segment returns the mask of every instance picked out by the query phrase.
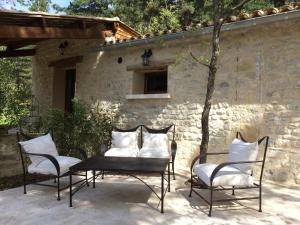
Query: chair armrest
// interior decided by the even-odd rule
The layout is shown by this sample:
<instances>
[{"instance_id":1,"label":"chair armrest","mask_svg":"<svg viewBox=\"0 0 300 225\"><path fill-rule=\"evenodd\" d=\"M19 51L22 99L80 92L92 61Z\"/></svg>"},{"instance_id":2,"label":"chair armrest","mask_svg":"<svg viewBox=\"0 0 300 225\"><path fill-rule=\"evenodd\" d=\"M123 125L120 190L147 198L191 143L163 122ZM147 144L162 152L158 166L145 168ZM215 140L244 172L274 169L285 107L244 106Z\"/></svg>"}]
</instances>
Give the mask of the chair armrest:
<instances>
[{"instance_id":1,"label":"chair armrest","mask_svg":"<svg viewBox=\"0 0 300 225\"><path fill-rule=\"evenodd\" d=\"M39 156L44 157L48 159L52 162L56 169L58 177L60 174L60 167L58 161L51 155L47 154L31 153L26 153L25 151L25 154L30 155Z\"/></svg>"},{"instance_id":2,"label":"chair armrest","mask_svg":"<svg viewBox=\"0 0 300 225\"><path fill-rule=\"evenodd\" d=\"M264 161L260 160L255 160L257 161L244 161L228 162L222 163L217 166L212 173L211 178L210 176L210 181L212 187L213 181L216 175L222 168L226 166L238 164L253 163L261 163Z\"/></svg>"},{"instance_id":3,"label":"chair armrest","mask_svg":"<svg viewBox=\"0 0 300 225\"><path fill-rule=\"evenodd\" d=\"M175 140L172 140L171 145L171 152L172 162L174 162L176 156L177 148L177 144Z\"/></svg>"},{"instance_id":4,"label":"chair armrest","mask_svg":"<svg viewBox=\"0 0 300 225\"><path fill-rule=\"evenodd\" d=\"M200 154L194 158L191 164L191 168L190 168L191 170L191 174L195 163L202 158L209 155L219 155L228 154L228 152L216 152L212 153Z\"/></svg>"},{"instance_id":5,"label":"chair armrest","mask_svg":"<svg viewBox=\"0 0 300 225\"><path fill-rule=\"evenodd\" d=\"M84 152L86 151L81 148L74 148L74 150L78 151L81 155L83 159L87 159L88 157L86 152Z\"/></svg>"}]
</instances>

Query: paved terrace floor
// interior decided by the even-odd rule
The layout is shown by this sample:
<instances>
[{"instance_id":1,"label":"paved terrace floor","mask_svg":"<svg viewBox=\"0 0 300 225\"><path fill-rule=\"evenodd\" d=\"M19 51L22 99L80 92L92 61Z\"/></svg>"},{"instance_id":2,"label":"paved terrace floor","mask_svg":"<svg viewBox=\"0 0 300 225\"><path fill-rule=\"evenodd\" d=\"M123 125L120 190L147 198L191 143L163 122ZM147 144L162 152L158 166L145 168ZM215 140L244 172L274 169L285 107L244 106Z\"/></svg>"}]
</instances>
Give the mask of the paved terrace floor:
<instances>
[{"instance_id":1,"label":"paved terrace floor","mask_svg":"<svg viewBox=\"0 0 300 225\"><path fill-rule=\"evenodd\" d=\"M213 217L209 218L207 215L208 209L207 205L195 195L191 198L188 197L189 189L185 183L188 173L179 169L176 181L172 181L172 185L171 192L166 194L165 203L165 214L159 213L158 201L154 195L141 183L133 178L124 176L107 176L104 180L98 179L96 185L96 190L91 187L87 187L79 191L74 197L73 208L69 208L68 204L69 202L68 191L62 192L62 198L60 202L56 200L55 190L51 188L29 185L27 195L22 194L22 187L8 190L0 192L0 225L48 225L53 224L57 225L61 224L65 225L72 224L123 225L176 224L180 225L191 224L209 225L210 224L219 225L252 224L250 225L271 224L291 224L296 225L300 224L300 186L292 185L286 185L270 182L266 182L263 190L263 212L259 213L257 210L258 205L256 200L239 202L242 204L236 203L216 206L213 210ZM156 178L145 178L149 183L153 183L159 192L160 178ZM241 191L237 191L237 194L246 195Z\"/></svg>"}]
</instances>

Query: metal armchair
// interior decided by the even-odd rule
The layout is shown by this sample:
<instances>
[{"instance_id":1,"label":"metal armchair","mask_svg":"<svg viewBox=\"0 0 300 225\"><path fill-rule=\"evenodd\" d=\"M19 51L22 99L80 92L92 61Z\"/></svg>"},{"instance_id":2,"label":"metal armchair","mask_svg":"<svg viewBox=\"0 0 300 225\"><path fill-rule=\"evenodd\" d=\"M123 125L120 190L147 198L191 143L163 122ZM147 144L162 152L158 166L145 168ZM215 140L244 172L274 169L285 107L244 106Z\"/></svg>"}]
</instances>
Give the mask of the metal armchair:
<instances>
[{"instance_id":1,"label":"metal armchair","mask_svg":"<svg viewBox=\"0 0 300 225\"><path fill-rule=\"evenodd\" d=\"M57 200L60 200L60 191L62 191L70 186L60 187L60 178L68 175L69 171L69 167L81 161L81 160L76 158L64 156L60 156L57 154L53 154L48 152L44 149L40 149L40 152L31 152L25 151L24 147L20 144L22 140L23 141L27 141L32 140L39 137L32 136L25 134L21 129L17 134L17 138L22 165L23 171L23 180L24 194L27 193L26 189L27 181L26 177L30 174L40 174L49 175L54 178L55 185L48 184L42 183L32 183L37 185L57 188ZM84 176L85 178L75 183L86 182L88 186L87 172L86 170L85 174L76 174L79 176ZM78 148L74 149L78 150L82 157L82 159L86 159L87 155L84 150ZM28 158L32 158L33 157L40 157L40 161L37 163L29 162ZM52 132L47 132L42 136L46 136L48 134L52 134Z\"/></svg>"},{"instance_id":2,"label":"metal armchair","mask_svg":"<svg viewBox=\"0 0 300 225\"><path fill-rule=\"evenodd\" d=\"M259 212L263 211L262 210L262 181L265 162L268 145L269 141L269 137L265 136L257 141L257 145L261 145L263 141L265 144L263 150L262 158L253 160L230 161L219 164L212 164L208 163L202 164L195 166L196 162L199 162L200 158L203 157L213 155L230 154L230 152L209 153L205 154L201 154L196 157L192 162L191 169L191 187L189 196L191 197L192 193L194 193L206 202L209 206L209 211L208 216L211 216L213 203L220 202L242 200L259 199ZM238 198L231 198L214 200L213 195L214 191L225 191L229 190L232 191L232 195L235 195L235 191L240 189L259 189L259 193L258 196L253 196ZM258 179L253 178L253 169L249 173L244 171L241 168L237 167L243 165L253 166L253 164L260 164L260 174ZM206 189L210 190L210 194L208 200L198 191L195 189ZM248 143L243 137L240 132L237 132L236 138L240 138L243 142Z\"/></svg>"}]
</instances>

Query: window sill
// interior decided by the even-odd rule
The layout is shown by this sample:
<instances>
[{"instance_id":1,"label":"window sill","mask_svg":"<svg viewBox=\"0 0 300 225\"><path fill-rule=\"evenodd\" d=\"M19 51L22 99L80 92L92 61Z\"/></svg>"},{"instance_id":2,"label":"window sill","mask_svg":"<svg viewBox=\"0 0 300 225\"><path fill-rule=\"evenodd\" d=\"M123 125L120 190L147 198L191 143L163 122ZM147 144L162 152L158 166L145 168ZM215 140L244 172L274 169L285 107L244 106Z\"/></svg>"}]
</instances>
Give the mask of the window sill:
<instances>
[{"instance_id":1,"label":"window sill","mask_svg":"<svg viewBox=\"0 0 300 225\"><path fill-rule=\"evenodd\" d=\"M126 99L130 100L143 99L170 99L171 97L169 93L164 93L162 94L132 94L126 95Z\"/></svg>"}]
</instances>

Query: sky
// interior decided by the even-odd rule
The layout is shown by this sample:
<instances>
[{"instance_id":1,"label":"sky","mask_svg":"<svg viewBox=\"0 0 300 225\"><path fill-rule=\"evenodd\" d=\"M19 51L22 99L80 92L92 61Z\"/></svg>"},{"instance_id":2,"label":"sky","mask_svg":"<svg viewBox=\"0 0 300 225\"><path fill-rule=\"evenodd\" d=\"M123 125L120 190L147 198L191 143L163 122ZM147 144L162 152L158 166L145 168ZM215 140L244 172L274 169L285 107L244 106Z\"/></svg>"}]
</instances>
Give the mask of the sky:
<instances>
[{"instance_id":1,"label":"sky","mask_svg":"<svg viewBox=\"0 0 300 225\"><path fill-rule=\"evenodd\" d=\"M0 5L5 8L8 9L14 8L18 10L27 11L29 10L25 7L20 6L20 4L18 4L16 0L12 1L13 0L0 0ZM69 2L72 0L52 0L53 5L54 4L58 4L56 5L62 6L64 7L69 5ZM54 13L53 9L50 9L50 12ZM13 4L13 2L16 2L16 5Z\"/></svg>"}]
</instances>

